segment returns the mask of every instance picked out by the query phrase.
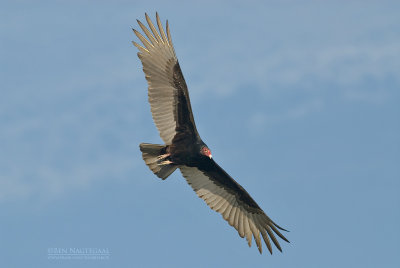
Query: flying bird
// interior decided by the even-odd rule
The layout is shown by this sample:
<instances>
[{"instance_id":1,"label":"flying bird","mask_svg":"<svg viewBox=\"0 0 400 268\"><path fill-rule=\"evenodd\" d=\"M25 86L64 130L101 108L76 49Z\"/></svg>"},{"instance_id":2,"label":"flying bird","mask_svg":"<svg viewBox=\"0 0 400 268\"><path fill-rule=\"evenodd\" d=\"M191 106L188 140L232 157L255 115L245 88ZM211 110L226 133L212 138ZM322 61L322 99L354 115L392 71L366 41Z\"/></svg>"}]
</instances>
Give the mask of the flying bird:
<instances>
[{"instance_id":1,"label":"flying bird","mask_svg":"<svg viewBox=\"0 0 400 268\"><path fill-rule=\"evenodd\" d=\"M138 56L143 65L143 70L148 83L148 97L154 122L165 145L161 145L145 143L140 144L143 160L155 175L164 180L178 168L179 168L183 176L199 197L203 199L210 208L221 214L226 221L237 230L241 238L246 237L249 247L251 247L253 236L260 253L262 253L261 235L270 253L272 254L271 240L278 249L282 251L275 234L285 241L289 242L279 230L287 231L279 226L269 218L243 187L239 184L213 160L211 152L207 145L203 142L196 128L191 106L188 89L173 47L168 21L166 21L166 32L164 30L159 17L156 12L157 29L147 14L145 15L149 28L138 20L137 21L145 36L136 30L132 29L142 44L132 42L139 49Z\"/></svg>"}]
</instances>

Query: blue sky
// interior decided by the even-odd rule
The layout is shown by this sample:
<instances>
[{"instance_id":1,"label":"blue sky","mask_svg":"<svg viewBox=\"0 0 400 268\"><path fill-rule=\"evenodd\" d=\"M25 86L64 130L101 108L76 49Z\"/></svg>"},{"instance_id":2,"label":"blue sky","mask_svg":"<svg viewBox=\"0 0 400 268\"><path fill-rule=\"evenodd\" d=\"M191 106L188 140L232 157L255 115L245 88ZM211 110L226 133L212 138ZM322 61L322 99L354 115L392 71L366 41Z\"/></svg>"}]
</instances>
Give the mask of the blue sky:
<instances>
[{"instance_id":1,"label":"blue sky","mask_svg":"<svg viewBox=\"0 0 400 268\"><path fill-rule=\"evenodd\" d=\"M252 266L285 267L399 267L400 211L400 105L400 4L396 1L251 1L210 2L150 1L3 1L0 10L0 78L1 88L0 109L0 267L248 267ZM130 29L147 11L154 19L155 11L170 22L172 38L189 88L196 124L203 139L211 149L215 160L240 182L273 220L291 231L286 235L292 244L283 244L283 254L260 255L254 245L251 249L222 218L197 197L178 171L165 181L158 180L143 163L138 147L139 142L162 143L152 121L147 98L147 87L135 47L129 42L136 39ZM107 248L110 252L110 260L48 260L48 248Z\"/></svg>"}]
</instances>

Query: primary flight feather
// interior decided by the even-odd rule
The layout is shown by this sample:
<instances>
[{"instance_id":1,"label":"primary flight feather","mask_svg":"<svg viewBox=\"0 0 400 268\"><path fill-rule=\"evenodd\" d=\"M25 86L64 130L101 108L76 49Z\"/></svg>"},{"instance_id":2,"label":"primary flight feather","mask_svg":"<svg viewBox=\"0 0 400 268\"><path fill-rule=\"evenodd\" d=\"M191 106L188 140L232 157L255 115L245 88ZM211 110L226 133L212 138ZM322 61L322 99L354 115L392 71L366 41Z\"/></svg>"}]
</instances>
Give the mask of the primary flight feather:
<instances>
[{"instance_id":1,"label":"primary flight feather","mask_svg":"<svg viewBox=\"0 0 400 268\"><path fill-rule=\"evenodd\" d=\"M271 239L274 245L282 252L281 246L276 238L275 234L285 241L289 242L278 229L286 231L270 219L241 185L232 178L212 159L211 151L203 141L197 131L191 108L188 89L173 47L168 21L166 23L166 33L163 28L158 14L156 13L157 29L154 25L147 14L145 14L149 29L138 20L138 24L146 36L134 29L132 29L142 44L132 42L139 50L138 55L143 65L143 70L148 83L148 97L154 122L165 145L160 145L144 143L140 144L140 149L145 162L155 175L164 180L179 167L183 176L199 197L203 199L210 208L221 214L224 219L237 230L241 238L246 237L250 247L253 237L261 254L262 252L261 236L272 255Z\"/></svg>"}]
</instances>

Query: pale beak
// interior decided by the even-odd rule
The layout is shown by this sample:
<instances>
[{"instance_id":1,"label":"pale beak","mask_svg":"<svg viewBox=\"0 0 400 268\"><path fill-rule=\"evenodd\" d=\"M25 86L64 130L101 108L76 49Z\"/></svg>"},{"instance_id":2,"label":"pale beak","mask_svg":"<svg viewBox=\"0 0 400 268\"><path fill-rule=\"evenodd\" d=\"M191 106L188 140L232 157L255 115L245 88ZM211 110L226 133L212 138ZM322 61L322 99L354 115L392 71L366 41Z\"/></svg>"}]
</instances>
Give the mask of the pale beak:
<instances>
[{"instance_id":1,"label":"pale beak","mask_svg":"<svg viewBox=\"0 0 400 268\"><path fill-rule=\"evenodd\" d=\"M212 158L212 156L210 152L209 157L211 160Z\"/></svg>"}]
</instances>

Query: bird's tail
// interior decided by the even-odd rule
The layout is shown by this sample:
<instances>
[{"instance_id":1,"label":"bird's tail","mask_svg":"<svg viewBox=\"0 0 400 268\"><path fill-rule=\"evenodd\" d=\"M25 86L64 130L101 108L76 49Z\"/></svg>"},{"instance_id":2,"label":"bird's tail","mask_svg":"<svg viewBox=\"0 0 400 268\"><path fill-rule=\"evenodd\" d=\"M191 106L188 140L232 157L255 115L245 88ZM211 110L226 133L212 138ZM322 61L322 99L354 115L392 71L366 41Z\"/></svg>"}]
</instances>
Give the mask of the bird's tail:
<instances>
[{"instance_id":1,"label":"bird's tail","mask_svg":"<svg viewBox=\"0 0 400 268\"><path fill-rule=\"evenodd\" d=\"M165 179L176 170L177 166L172 163L168 160L168 155L166 151L167 146L165 145L150 144L146 143L140 143L140 151L141 149L143 159L145 162L155 175L164 180Z\"/></svg>"}]
</instances>

